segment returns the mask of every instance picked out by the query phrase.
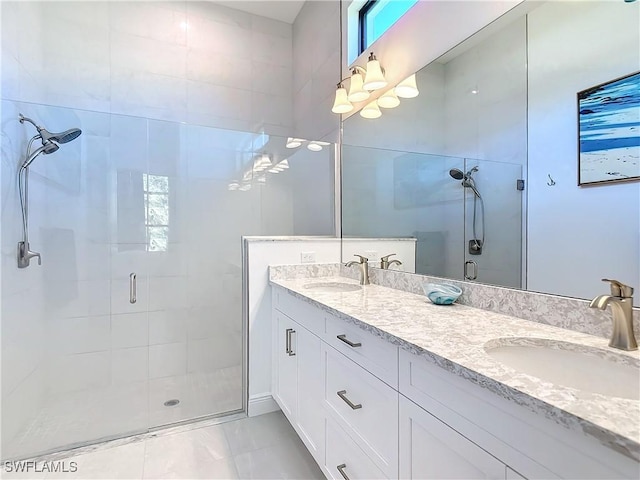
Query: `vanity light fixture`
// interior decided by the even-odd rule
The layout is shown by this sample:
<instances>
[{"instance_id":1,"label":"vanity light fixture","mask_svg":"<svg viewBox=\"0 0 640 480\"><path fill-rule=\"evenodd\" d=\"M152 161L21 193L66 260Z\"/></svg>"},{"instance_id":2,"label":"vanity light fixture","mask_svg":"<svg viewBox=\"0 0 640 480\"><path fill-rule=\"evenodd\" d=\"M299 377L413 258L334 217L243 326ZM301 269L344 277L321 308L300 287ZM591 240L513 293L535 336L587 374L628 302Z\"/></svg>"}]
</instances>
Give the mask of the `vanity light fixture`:
<instances>
[{"instance_id":1,"label":"vanity light fixture","mask_svg":"<svg viewBox=\"0 0 640 480\"><path fill-rule=\"evenodd\" d=\"M373 52L370 53L366 68L358 66L354 66L351 71L351 76L340 81L337 85L332 112L338 114L343 114L351 112L354 109L353 102L361 102L368 99L371 91L377 90L383 88L388 84L384 76L384 71ZM343 82L349 80L349 89L348 94Z\"/></svg>"},{"instance_id":2,"label":"vanity light fixture","mask_svg":"<svg viewBox=\"0 0 640 480\"><path fill-rule=\"evenodd\" d=\"M334 104L332 108L332 112L338 114L343 114L351 112L355 108L348 99L347 92L342 83L338 83L335 96Z\"/></svg>"},{"instance_id":3,"label":"vanity light fixture","mask_svg":"<svg viewBox=\"0 0 640 480\"><path fill-rule=\"evenodd\" d=\"M379 118L382 114L376 100L369 103L360 111L360 115L364 118L369 119L374 119Z\"/></svg>"},{"instance_id":4,"label":"vanity light fixture","mask_svg":"<svg viewBox=\"0 0 640 480\"><path fill-rule=\"evenodd\" d=\"M400 101L394 90L395 89L390 89L377 99L378 106L384 108L388 109L397 107L400 103Z\"/></svg>"},{"instance_id":5,"label":"vanity light fixture","mask_svg":"<svg viewBox=\"0 0 640 480\"><path fill-rule=\"evenodd\" d=\"M364 82L362 75L358 70L359 67L357 67L352 70L352 74L350 78L350 85L349 92L347 97L349 102L359 102L367 100L371 93L363 88Z\"/></svg>"},{"instance_id":6,"label":"vanity light fixture","mask_svg":"<svg viewBox=\"0 0 640 480\"><path fill-rule=\"evenodd\" d=\"M230 182L228 186L228 190L232 191L237 190L240 186L240 185L237 181L233 180L235 181Z\"/></svg>"},{"instance_id":7,"label":"vanity light fixture","mask_svg":"<svg viewBox=\"0 0 640 480\"><path fill-rule=\"evenodd\" d=\"M277 167L283 169L289 169L290 167L287 159L285 159L283 160L277 164Z\"/></svg>"},{"instance_id":8,"label":"vanity light fixture","mask_svg":"<svg viewBox=\"0 0 640 480\"><path fill-rule=\"evenodd\" d=\"M331 144L329 142L317 141L310 141L308 145L307 144L307 149L316 152L322 151L323 147Z\"/></svg>"},{"instance_id":9,"label":"vanity light fixture","mask_svg":"<svg viewBox=\"0 0 640 480\"><path fill-rule=\"evenodd\" d=\"M419 96L419 91L417 87L416 81L416 77L415 73L414 73L399 83L394 89L396 95L401 98L413 98Z\"/></svg>"},{"instance_id":10,"label":"vanity light fixture","mask_svg":"<svg viewBox=\"0 0 640 480\"><path fill-rule=\"evenodd\" d=\"M367 63L366 69L366 73L364 81L363 88L367 90L377 90L386 87L388 83L384 77L383 70L373 52L371 52Z\"/></svg>"}]
</instances>

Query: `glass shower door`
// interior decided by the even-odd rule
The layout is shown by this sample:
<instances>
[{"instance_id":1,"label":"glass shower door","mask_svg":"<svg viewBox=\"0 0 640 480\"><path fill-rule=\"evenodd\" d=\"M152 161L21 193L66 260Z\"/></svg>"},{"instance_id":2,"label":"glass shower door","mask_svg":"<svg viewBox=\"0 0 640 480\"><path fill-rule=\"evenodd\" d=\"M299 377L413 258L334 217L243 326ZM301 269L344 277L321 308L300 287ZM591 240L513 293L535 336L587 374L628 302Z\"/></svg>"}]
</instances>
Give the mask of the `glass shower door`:
<instances>
[{"instance_id":1,"label":"glass shower door","mask_svg":"<svg viewBox=\"0 0 640 480\"><path fill-rule=\"evenodd\" d=\"M465 159L465 172L470 173L471 181L477 191L477 195L471 186L465 188L464 213L464 278L484 283L520 288L522 284L522 213L523 191L519 189L518 180L522 179L522 165L483 160Z\"/></svg>"}]
</instances>

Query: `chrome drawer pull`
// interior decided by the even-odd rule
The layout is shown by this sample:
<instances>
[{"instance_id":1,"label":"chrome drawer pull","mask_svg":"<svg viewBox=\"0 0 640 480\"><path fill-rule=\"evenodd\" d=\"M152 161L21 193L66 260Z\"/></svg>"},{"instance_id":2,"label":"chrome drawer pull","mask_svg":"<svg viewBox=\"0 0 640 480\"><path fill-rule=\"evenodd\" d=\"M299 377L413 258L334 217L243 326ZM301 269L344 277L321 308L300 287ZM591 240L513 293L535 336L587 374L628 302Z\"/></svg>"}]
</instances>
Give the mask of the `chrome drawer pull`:
<instances>
[{"instance_id":1,"label":"chrome drawer pull","mask_svg":"<svg viewBox=\"0 0 640 480\"><path fill-rule=\"evenodd\" d=\"M346 464L342 464L337 466L337 469L344 479L345 480L350 480L344 470L346 468Z\"/></svg>"},{"instance_id":2,"label":"chrome drawer pull","mask_svg":"<svg viewBox=\"0 0 640 480\"><path fill-rule=\"evenodd\" d=\"M296 332L295 331L294 329L288 328L290 329L286 329L286 353L290 356L295 356L295 352L292 349L291 343L292 341L291 335Z\"/></svg>"},{"instance_id":3,"label":"chrome drawer pull","mask_svg":"<svg viewBox=\"0 0 640 480\"><path fill-rule=\"evenodd\" d=\"M337 395L354 410L362 408L362 404L355 404L350 401L346 396L346 390L342 390L337 392Z\"/></svg>"},{"instance_id":4,"label":"chrome drawer pull","mask_svg":"<svg viewBox=\"0 0 640 480\"><path fill-rule=\"evenodd\" d=\"M337 338L351 347L355 348L357 347L361 347L362 345L360 342L356 343L352 342L346 338L346 334L340 334L342 335L338 335Z\"/></svg>"}]
</instances>

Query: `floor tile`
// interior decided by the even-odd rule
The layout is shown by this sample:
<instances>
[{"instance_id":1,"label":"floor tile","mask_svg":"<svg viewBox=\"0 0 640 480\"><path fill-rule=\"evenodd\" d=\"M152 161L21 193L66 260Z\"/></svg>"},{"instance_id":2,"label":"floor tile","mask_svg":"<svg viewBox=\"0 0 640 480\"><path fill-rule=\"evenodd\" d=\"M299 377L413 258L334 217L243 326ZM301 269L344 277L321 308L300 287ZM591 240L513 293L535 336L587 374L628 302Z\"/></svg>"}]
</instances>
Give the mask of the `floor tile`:
<instances>
[{"instance_id":1,"label":"floor tile","mask_svg":"<svg viewBox=\"0 0 640 480\"><path fill-rule=\"evenodd\" d=\"M146 441L146 447L144 467L144 478L228 478L235 478L236 474L234 464L231 460L231 452L222 424L169 435L161 435ZM226 462L221 460L230 459Z\"/></svg>"},{"instance_id":2,"label":"floor tile","mask_svg":"<svg viewBox=\"0 0 640 480\"><path fill-rule=\"evenodd\" d=\"M271 446L283 439L297 438L297 435L281 411L271 413L224 424L224 430L227 436L232 453L236 455Z\"/></svg>"},{"instance_id":3,"label":"floor tile","mask_svg":"<svg viewBox=\"0 0 640 480\"><path fill-rule=\"evenodd\" d=\"M298 438L284 439L269 447L240 454L234 457L240 479L293 479L297 480L316 479L324 479L325 477L304 445Z\"/></svg>"},{"instance_id":4,"label":"floor tile","mask_svg":"<svg viewBox=\"0 0 640 480\"><path fill-rule=\"evenodd\" d=\"M77 468L76 472L62 473L50 473L45 475L45 479L49 480L68 479L138 479L142 478L144 459L145 443L143 441L106 449L69 458L63 460L66 466L70 467L72 462L76 462Z\"/></svg>"}]
</instances>

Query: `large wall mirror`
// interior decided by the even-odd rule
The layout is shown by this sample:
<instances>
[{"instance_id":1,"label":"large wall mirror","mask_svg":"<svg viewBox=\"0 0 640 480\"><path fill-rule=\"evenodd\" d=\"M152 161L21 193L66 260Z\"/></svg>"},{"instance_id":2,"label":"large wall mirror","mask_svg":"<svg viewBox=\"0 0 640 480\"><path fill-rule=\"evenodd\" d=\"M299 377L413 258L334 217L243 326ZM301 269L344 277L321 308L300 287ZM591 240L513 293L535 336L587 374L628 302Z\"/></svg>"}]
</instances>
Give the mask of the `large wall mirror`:
<instances>
[{"instance_id":1,"label":"large wall mirror","mask_svg":"<svg viewBox=\"0 0 640 480\"><path fill-rule=\"evenodd\" d=\"M599 168L607 180L629 180L640 175L638 135L640 116L637 108L621 112L616 103L637 105L640 91L631 87L622 93L623 101L601 94L602 114L589 124L589 132L579 126L577 93L640 71L640 2L617 1L524 3L416 73L420 96L402 101L397 108L383 110L382 118L366 119L355 113L344 121L342 155L342 237L411 237L416 239L415 264L400 266L407 271L588 299L609 289L600 279L613 277L640 290L640 181L623 181L578 186L579 138L588 154L581 168ZM619 162L622 168L604 167L607 158ZM369 252L378 256L396 252Z\"/></svg>"}]
</instances>

